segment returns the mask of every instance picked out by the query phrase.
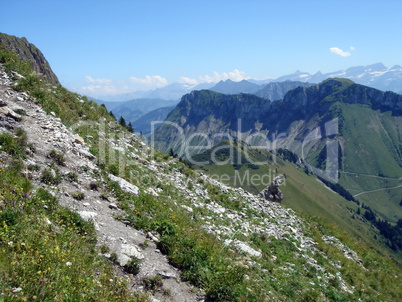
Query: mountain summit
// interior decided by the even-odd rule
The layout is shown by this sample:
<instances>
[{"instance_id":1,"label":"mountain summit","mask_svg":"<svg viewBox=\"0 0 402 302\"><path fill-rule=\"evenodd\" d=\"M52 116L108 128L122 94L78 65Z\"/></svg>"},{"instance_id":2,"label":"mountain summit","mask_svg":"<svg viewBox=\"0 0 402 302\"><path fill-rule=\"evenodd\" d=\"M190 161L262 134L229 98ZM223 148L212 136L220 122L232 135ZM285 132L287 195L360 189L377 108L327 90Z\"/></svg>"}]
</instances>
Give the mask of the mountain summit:
<instances>
[{"instance_id":1,"label":"mountain summit","mask_svg":"<svg viewBox=\"0 0 402 302\"><path fill-rule=\"evenodd\" d=\"M59 80L52 70L48 62L40 50L36 46L31 43L24 37L20 38L2 33L0 33L0 46L8 49L12 49L19 57L30 62L33 69L39 76L54 84L60 84Z\"/></svg>"}]
</instances>

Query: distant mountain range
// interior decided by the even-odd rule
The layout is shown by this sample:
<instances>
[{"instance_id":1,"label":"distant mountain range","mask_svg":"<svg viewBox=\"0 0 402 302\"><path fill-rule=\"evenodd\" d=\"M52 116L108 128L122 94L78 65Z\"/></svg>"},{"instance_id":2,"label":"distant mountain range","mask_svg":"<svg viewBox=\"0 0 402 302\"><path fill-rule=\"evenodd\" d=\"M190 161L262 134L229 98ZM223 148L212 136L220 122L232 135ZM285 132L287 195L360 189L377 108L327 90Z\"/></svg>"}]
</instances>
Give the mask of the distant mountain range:
<instances>
[{"instance_id":1,"label":"distant mountain range","mask_svg":"<svg viewBox=\"0 0 402 302\"><path fill-rule=\"evenodd\" d=\"M132 123L133 128L136 133L148 134L152 132L162 125L164 120L165 120L168 115L175 107L176 106L172 106L168 107L164 107L158 108L147 113L143 115Z\"/></svg>"},{"instance_id":2,"label":"distant mountain range","mask_svg":"<svg viewBox=\"0 0 402 302\"><path fill-rule=\"evenodd\" d=\"M329 78L344 78L352 80L356 83L375 88L384 91L391 91L402 94L402 67L398 65L389 68L380 63L371 65L352 67L345 70L323 74L320 72L310 75L309 73L298 71L292 74L280 77L274 80L265 80L261 81L251 80L244 80L237 82L231 80L221 81L217 83L204 83L197 85L191 85L178 83L174 83L161 88L149 91L139 91L128 94L117 95L110 98L108 102L98 100L94 100L99 104L105 104L108 110L112 110L116 117L123 116L127 122L133 123L147 113L159 108L168 107L176 105L182 96L192 91L197 90L208 89L225 94L230 94L249 93L272 101L282 99L288 91L299 86L308 87L325 80ZM145 131L151 127L140 127Z\"/></svg>"},{"instance_id":3,"label":"distant mountain range","mask_svg":"<svg viewBox=\"0 0 402 302\"><path fill-rule=\"evenodd\" d=\"M171 110L179 103L179 100L167 100L160 98L140 98L125 102L106 102L94 99L93 100L99 104L104 104L110 112L111 110L117 119L122 115L127 122L131 122L136 132L141 132L145 135L151 131L151 121L163 121ZM235 94L245 92L256 95L268 100L275 100L283 98L286 93L290 90L300 86L304 87L308 87L314 84L291 81L269 83L261 86L246 81L236 82L229 80L220 82L209 90L214 91L218 91L224 94ZM154 95L160 94L161 90L160 91Z\"/></svg>"},{"instance_id":4,"label":"distant mountain range","mask_svg":"<svg viewBox=\"0 0 402 302\"><path fill-rule=\"evenodd\" d=\"M236 94L230 95L218 93L211 90L194 91L184 96L181 101L166 119L167 123L156 130L153 139L156 147L165 152L171 149L180 156L189 158L217 144L224 139L240 140L252 146L261 146L257 139L268 137L271 141L271 148L289 149L311 165L312 169L323 171L321 176L335 179L346 188L388 220L395 222L395 214L400 218L402 211L399 205L402 188L400 177L402 173L402 96L392 92L385 92L355 83L350 79L328 79L317 85L292 89L280 100L272 101L250 94ZM332 146L339 152L329 160L327 155L333 152L329 149L328 140L337 143Z\"/></svg>"},{"instance_id":5,"label":"distant mountain range","mask_svg":"<svg viewBox=\"0 0 402 302\"><path fill-rule=\"evenodd\" d=\"M227 80L225 81L221 81L214 86L210 88L210 90L224 94L232 94L247 93L255 95L272 101L282 99L289 90L296 88L300 86L305 87L309 87L315 84L298 81L294 81L288 80L281 82L271 82L266 84L260 85L244 80L239 82L235 82L231 80Z\"/></svg>"},{"instance_id":6,"label":"distant mountain range","mask_svg":"<svg viewBox=\"0 0 402 302\"><path fill-rule=\"evenodd\" d=\"M370 65L353 67L344 70L323 74L319 71L313 75L303 72L298 71L292 74L280 77L275 80L280 82L288 80L314 83L318 83L329 78L346 78L352 80L357 83L379 89L385 91L392 91L401 94L402 92L402 67L398 65L389 68L380 63Z\"/></svg>"},{"instance_id":7,"label":"distant mountain range","mask_svg":"<svg viewBox=\"0 0 402 302\"><path fill-rule=\"evenodd\" d=\"M108 110L113 112L116 118L123 116L126 121L133 123L140 118L150 112L157 109L167 107L174 107L179 102L176 100L166 100L158 98L140 98L125 102L108 102L104 103ZM100 102L101 104L104 102Z\"/></svg>"},{"instance_id":8,"label":"distant mountain range","mask_svg":"<svg viewBox=\"0 0 402 302\"><path fill-rule=\"evenodd\" d=\"M153 99L176 100L178 102L183 95L190 92L194 90L208 89L217 83L202 83L198 85L191 85L179 83L173 83L163 87L152 90L146 91L137 91L130 93L120 94L108 96L103 98L103 102L113 103L114 102L125 102L130 101L136 99L144 98L148 99L155 98Z\"/></svg>"},{"instance_id":9,"label":"distant mountain range","mask_svg":"<svg viewBox=\"0 0 402 302\"><path fill-rule=\"evenodd\" d=\"M317 84L328 78L345 78L350 79L357 83L385 91L391 91L402 94L402 67L398 65L389 68L380 63L370 65L353 67L343 70L322 74L324 73L318 72L312 75L306 72L298 71L292 74L282 76L275 79L258 80L252 79L236 82L231 80L221 81L217 83L203 83L196 85L192 85L180 83L173 83L164 87L148 91L137 91L130 93L109 96L103 101L114 102L123 102L140 98L156 98L168 100L178 100L184 95L194 90L210 89L219 92L227 94L246 93L255 93L269 83L277 82L292 81Z\"/></svg>"}]
</instances>

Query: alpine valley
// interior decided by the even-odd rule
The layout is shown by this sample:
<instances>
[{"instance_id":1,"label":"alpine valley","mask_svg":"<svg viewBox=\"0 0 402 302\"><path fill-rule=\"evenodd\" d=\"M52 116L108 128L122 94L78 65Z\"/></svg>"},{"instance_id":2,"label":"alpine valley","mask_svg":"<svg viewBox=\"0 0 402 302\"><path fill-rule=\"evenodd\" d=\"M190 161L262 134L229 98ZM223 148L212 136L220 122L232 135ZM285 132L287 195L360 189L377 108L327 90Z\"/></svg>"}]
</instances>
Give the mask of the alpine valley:
<instances>
[{"instance_id":1,"label":"alpine valley","mask_svg":"<svg viewBox=\"0 0 402 302\"><path fill-rule=\"evenodd\" d=\"M0 301L259 301L401 301L402 226L400 201L402 97L394 92L385 92L342 78L333 78L307 83L299 78L269 83L222 82L213 90L186 91L177 105L148 140L134 133L124 120L111 115L106 103L102 106L84 96L69 91L62 86L42 53L26 39L0 33ZM133 101L130 113L145 124L167 113L171 109L146 109L140 101ZM281 180L282 203L270 202L257 194L278 176ZM164 99L156 91L153 98L146 94L136 97L144 99Z\"/></svg>"}]
</instances>

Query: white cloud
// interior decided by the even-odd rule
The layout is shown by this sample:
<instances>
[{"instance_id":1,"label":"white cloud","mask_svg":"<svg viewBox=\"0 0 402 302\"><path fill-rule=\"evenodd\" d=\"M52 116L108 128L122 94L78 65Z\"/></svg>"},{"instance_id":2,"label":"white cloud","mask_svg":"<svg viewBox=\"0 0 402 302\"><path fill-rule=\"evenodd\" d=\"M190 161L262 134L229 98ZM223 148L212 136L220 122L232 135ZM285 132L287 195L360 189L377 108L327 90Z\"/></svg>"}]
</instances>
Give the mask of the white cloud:
<instances>
[{"instance_id":1,"label":"white cloud","mask_svg":"<svg viewBox=\"0 0 402 302\"><path fill-rule=\"evenodd\" d=\"M110 79L101 78L97 79L87 75L86 77L85 75L85 82L89 84L87 85L82 87L81 90L84 94L94 95L94 96L114 94L118 92L118 88L114 85L113 86L113 81Z\"/></svg>"},{"instance_id":2,"label":"white cloud","mask_svg":"<svg viewBox=\"0 0 402 302\"><path fill-rule=\"evenodd\" d=\"M85 85L78 89L80 93L95 97L99 97L133 92L141 90L150 90L163 87L168 85L168 80L160 75L146 76L141 78L133 76L123 80L118 81L105 78L96 78L86 75L85 78ZM246 73L235 68L233 71L220 73L214 72L210 75L204 75L197 78L193 78L182 76L178 81L178 82L192 86L202 83L216 83L222 80L228 80L239 81L252 78L246 76Z\"/></svg>"},{"instance_id":3,"label":"white cloud","mask_svg":"<svg viewBox=\"0 0 402 302\"><path fill-rule=\"evenodd\" d=\"M213 72L213 75L209 75L199 76L200 82L207 82L209 83L212 82L218 82L222 80L224 81L229 79L234 81L238 81L250 79L251 78L246 76L245 72L241 71L237 69L232 70L234 71L228 72L219 73L217 72Z\"/></svg>"},{"instance_id":4,"label":"white cloud","mask_svg":"<svg viewBox=\"0 0 402 302\"><path fill-rule=\"evenodd\" d=\"M89 75L85 76L85 84L78 92L95 97L99 97L109 95L128 93L139 90L148 90L162 87L167 85L168 81L164 78L158 75L154 76L147 76L143 78L131 77L127 79L119 81L103 78L94 78Z\"/></svg>"},{"instance_id":5,"label":"white cloud","mask_svg":"<svg viewBox=\"0 0 402 302\"><path fill-rule=\"evenodd\" d=\"M331 47L330 50L332 53L339 55L343 57L351 56L351 53L350 52L346 52L341 49L337 47ZM351 47L351 50L355 49L353 48L355 47Z\"/></svg>"},{"instance_id":6,"label":"white cloud","mask_svg":"<svg viewBox=\"0 0 402 302\"><path fill-rule=\"evenodd\" d=\"M216 83L222 80L224 81L229 79L234 81L238 81L250 79L252 77L247 77L245 72L244 72L237 69L232 70L234 71L229 72L225 72L221 73L215 72L214 71L212 75L207 75L199 76L198 79L191 78L183 76L179 78L179 83L192 85L196 85L202 83Z\"/></svg>"},{"instance_id":7,"label":"white cloud","mask_svg":"<svg viewBox=\"0 0 402 302\"><path fill-rule=\"evenodd\" d=\"M130 81L133 83L142 85L147 86L153 88L159 88L167 85L168 83L167 79L162 77L158 75L152 76L148 76L148 75L143 78L131 77L130 76Z\"/></svg>"},{"instance_id":8,"label":"white cloud","mask_svg":"<svg viewBox=\"0 0 402 302\"><path fill-rule=\"evenodd\" d=\"M200 84L198 83L200 82L196 79L194 79L182 76L181 78L180 76L179 83L185 84L194 85Z\"/></svg>"}]
</instances>

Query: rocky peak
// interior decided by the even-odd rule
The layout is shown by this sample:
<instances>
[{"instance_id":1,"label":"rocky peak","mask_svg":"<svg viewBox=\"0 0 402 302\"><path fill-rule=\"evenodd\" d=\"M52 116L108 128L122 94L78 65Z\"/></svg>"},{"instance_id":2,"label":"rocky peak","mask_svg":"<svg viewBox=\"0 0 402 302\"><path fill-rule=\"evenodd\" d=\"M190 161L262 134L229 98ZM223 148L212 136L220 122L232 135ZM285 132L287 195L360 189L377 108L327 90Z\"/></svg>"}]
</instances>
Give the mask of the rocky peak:
<instances>
[{"instance_id":1,"label":"rocky peak","mask_svg":"<svg viewBox=\"0 0 402 302\"><path fill-rule=\"evenodd\" d=\"M28 40L24 37L20 38L2 33L0 33L0 47L10 50L13 50L21 59L26 60L30 63L34 71L41 77L50 82L54 84L60 84L59 80L52 70L48 62L41 51L33 44L28 42Z\"/></svg>"}]
</instances>

